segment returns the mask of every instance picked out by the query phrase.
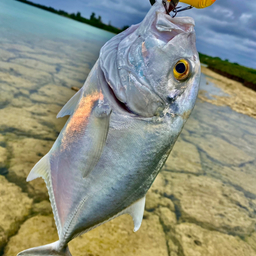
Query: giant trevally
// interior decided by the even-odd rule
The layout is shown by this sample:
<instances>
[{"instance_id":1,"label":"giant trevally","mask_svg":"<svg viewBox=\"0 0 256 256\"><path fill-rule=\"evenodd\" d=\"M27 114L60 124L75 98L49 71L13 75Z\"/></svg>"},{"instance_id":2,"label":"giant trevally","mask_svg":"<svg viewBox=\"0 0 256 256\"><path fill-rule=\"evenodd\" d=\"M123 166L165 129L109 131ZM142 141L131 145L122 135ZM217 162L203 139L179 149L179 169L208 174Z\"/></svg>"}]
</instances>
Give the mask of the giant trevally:
<instances>
[{"instance_id":1,"label":"giant trevally","mask_svg":"<svg viewBox=\"0 0 256 256\"><path fill-rule=\"evenodd\" d=\"M194 106L198 92L200 77L200 64L195 42L194 20L188 17L174 18L166 14L166 9L157 1L140 24L132 26L122 33L114 37L102 47L99 58L89 75L83 87L68 102L59 113L57 117L70 116L56 141L50 151L37 163L28 176L27 181L42 177L46 182L57 228L59 237L59 241L43 246L26 250L18 254L23 256L50 255L70 255L67 243L77 236L90 230L122 214L130 214L134 222L134 231L138 230L142 222L145 202L145 195L165 162L174 144Z\"/></svg>"}]
</instances>

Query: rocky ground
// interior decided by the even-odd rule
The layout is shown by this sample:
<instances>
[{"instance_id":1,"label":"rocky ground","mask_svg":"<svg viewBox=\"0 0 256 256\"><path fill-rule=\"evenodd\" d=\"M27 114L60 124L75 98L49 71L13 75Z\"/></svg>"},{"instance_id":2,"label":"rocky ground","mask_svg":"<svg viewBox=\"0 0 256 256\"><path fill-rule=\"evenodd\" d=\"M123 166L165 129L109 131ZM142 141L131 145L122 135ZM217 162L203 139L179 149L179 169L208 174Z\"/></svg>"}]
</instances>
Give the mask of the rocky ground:
<instances>
[{"instance_id":1,"label":"rocky ground","mask_svg":"<svg viewBox=\"0 0 256 256\"><path fill-rule=\"evenodd\" d=\"M205 97L205 91L201 90L200 95L199 93L199 98L207 102L220 106L228 106L232 109L240 113L256 118L256 107L255 100L256 92L243 86L238 82L222 76L210 70L205 67L202 67L202 71L207 77L207 81L216 84L223 92L228 95L222 96L214 95L212 99Z\"/></svg>"},{"instance_id":2,"label":"rocky ground","mask_svg":"<svg viewBox=\"0 0 256 256\"><path fill-rule=\"evenodd\" d=\"M256 144L256 120L235 111L254 116L255 104L238 100L229 89L224 90L229 96L229 101L223 99L220 106L213 105L215 100L209 98L202 92L194 110L163 169L157 178L147 196L146 206L142 228L134 234L131 217L124 215L72 241L69 246L73 256L110 256L115 255L130 256L135 255L144 256L220 256L249 256L256 255L256 176L255 172L256 160L254 151ZM36 47L29 44L19 45L7 42L0 47L0 215L0 255L12 256L25 249L53 242L58 238L45 185L41 179L26 184L26 177L33 166L50 148L66 120L55 118L61 107L74 93L70 88L74 86L81 86L97 56L79 45L72 46L53 42ZM241 89L244 99L256 97L250 90L239 85L236 94ZM226 88L230 82L219 77L213 81L223 89L223 81L227 82ZM247 111L240 111L243 102ZM206 68L202 71L212 76ZM85 52L85 56L80 56L80 52ZM94 48L89 44L88 49Z\"/></svg>"}]
</instances>

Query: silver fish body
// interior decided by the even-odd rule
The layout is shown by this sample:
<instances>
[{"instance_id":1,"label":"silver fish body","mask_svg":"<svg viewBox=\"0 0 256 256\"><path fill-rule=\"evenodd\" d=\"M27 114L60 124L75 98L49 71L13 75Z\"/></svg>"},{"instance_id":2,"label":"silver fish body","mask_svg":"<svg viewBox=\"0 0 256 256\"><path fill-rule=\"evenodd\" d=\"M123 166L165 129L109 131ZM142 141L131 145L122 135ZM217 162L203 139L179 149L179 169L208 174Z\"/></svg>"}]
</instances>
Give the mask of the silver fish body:
<instances>
[{"instance_id":1,"label":"silver fish body","mask_svg":"<svg viewBox=\"0 0 256 256\"><path fill-rule=\"evenodd\" d=\"M34 167L28 177L28 181L42 176L46 182L60 240L52 244L23 251L17 255L70 255L67 245L70 240L122 214L129 213L133 218L135 231L139 229L143 216L145 200L145 195L165 162L174 144L194 106L197 96L200 78L200 64L195 45L194 21L190 18L172 18L165 14L165 9L160 3L156 3L149 12L142 23L134 26L113 38L102 47L99 59L96 63L82 88L61 110L57 117L71 115L50 151ZM178 81L174 76L173 71L175 64L181 59L187 59L190 64L190 74L186 80Z\"/></svg>"}]
</instances>

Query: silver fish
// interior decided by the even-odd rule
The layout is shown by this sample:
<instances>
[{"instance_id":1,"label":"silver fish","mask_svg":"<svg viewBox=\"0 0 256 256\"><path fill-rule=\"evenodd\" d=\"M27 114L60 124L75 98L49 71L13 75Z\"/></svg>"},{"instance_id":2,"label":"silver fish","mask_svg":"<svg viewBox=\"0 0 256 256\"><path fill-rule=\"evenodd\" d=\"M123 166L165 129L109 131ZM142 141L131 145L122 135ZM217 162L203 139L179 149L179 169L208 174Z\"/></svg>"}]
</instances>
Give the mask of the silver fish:
<instances>
[{"instance_id":1,"label":"silver fish","mask_svg":"<svg viewBox=\"0 0 256 256\"><path fill-rule=\"evenodd\" d=\"M149 11L142 23L133 26L122 33L114 37L102 47L99 58L89 75L83 87L68 102L56 117L71 115L50 151L37 163L28 176L27 181L42 177L46 182L60 240L51 244L26 250L18 254L19 256L54 255L71 255L67 245L75 237L123 214L130 214L134 222L134 231L138 230L142 222L145 202L145 195L165 162L170 152L194 106L198 92L200 77L200 63L195 43L194 20L188 17L171 18L166 12L162 4L157 2Z\"/></svg>"}]
</instances>

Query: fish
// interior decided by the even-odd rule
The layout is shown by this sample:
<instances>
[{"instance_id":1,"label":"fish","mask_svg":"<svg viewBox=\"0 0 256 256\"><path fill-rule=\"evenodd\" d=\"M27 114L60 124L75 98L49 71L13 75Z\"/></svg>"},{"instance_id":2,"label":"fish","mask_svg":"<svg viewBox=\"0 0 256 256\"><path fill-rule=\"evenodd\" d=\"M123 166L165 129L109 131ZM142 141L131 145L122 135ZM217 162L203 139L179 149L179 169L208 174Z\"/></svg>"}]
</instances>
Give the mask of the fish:
<instances>
[{"instance_id":1,"label":"fish","mask_svg":"<svg viewBox=\"0 0 256 256\"><path fill-rule=\"evenodd\" d=\"M142 222L147 192L167 159L180 133L196 102L201 74L199 57L196 49L194 24L194 20L189 17L181 17L173 18L166 14L165 7L158 1L149 11L141 23L134 25L111 39L101 48L99 57L82 87L66 104L58 114L58 118L69 115L69 118L49 152L35 165L27 177L27 182L42 177L46 183L58 233L59 240L51 244L25 250L17 256L58 255L64 256L71 255L67 244L73 239L123 214L130 214L133 219L135 233L140 227Z\"/></svg>"}]
</instances>

